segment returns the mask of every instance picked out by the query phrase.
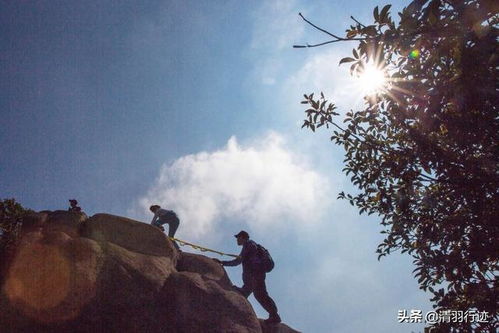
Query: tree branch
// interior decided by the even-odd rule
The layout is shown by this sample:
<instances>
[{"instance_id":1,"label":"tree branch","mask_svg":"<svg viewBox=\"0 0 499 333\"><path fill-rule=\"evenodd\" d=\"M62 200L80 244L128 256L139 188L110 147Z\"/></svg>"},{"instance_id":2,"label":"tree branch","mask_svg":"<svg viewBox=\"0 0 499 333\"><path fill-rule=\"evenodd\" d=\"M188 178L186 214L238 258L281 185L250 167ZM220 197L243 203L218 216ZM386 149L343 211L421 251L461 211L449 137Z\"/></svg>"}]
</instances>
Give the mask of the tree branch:
<instances>
[{"instance_id":1,"label":"tree branch","mask_svg":"<svg viewBox=\"0 0 499 333\"><path fill-rule=\"evenodd\" d=\"M300 13L299 14L299 15L304 21L318 30L327 34L330 36L339 40L344 40L344 39L333 34L324 29L321 28L312 23L308 20Z\"/></svg>"},{"instance_id":2,"label":"tree branch","mask_svg":"<svg viewBox=\"0 0 499 333\"><path fill-rule=\"evenodd\" d=\"M317 44L313 44L311 45L307 43L306 45L293 45L293 48L309 48L316 47L332 43L342 41L340 40L331 40L329 41Z\"/></svg>"},{"instance_id":3,"label":"tree branch","mask_svg":"<svg viewBox=\"0 0 499 333\"><path fill-rule=\"evenodd\" d=\"M313 44L311 45L307 43L306 45L293 45L293 48L307 48L316 47L324 45L341 41L360 41L372 39L372 38L363 37L351 38L343 38L331 33L328 31L324 29L319 27L308 20L300 13L299 12L299 16L307 23L316 29L336 39L317 44Z\"/></svg>"},{"instance_id":4,"label":"tree branch","mask_svg":"<svg viewBox=\"0 0 499 333\"><path fill-rule=\"evenodd\" d=\"M361 23L356 19L352 16L350 16L352 20L353 20L358 24L363 27L367 27L365 25Z\"/></svg>"},{"instance_id":5,"label":"tree branch","mask_svg":"<svg viewBox=\"0 0 499 333\"><path fill-rule=\"evenodd\" d=\"M362 143L372 147L372 148L380 150L380 151L386 153L391 152L384 147L383 147L375 143L369 141L365 139L363 140L353 133L351 131L349 135L353 137ZM419 180L423 181L439 182L450 183L447 181L445 181L437 179L421 173L419 176L425 178ZM344 133L347 131L337 124L334 121L328 122L337 128L342 132Z\"/></svg>"}]
</instances>

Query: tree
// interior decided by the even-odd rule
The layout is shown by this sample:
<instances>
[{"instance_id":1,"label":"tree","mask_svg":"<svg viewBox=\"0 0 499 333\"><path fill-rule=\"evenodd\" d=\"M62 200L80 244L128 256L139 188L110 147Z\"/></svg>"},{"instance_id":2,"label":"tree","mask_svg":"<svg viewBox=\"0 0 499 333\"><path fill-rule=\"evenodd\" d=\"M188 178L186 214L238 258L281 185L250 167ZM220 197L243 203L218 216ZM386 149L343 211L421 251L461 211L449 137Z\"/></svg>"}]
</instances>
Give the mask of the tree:
<instances>
[{"instance_id":1,"label":"tree","mask_svg":"<svg viewBox=\"0 0 499 333\"><path fill-rule=\"evenodd\" d=\"M492 330L499 324L498 311L499 287L497 279L499 268L499 115L497 109L499 103L497 75L499 62L498 31L498 2L493 0L416 0L404 8L397 23L390 17L390 5L374 9L374 23L366 26L352 17L355 22L346 32L346 37L339 37L302 18L310 24L333 38L321 44L294 47L313 47L336 42L353 41L357 44L352 57L343 58L340 63L351 63L351 74L361 76L368 63L374 63L384 71L387 82L382 90L365 98L365 109L348 113L340 126L335 104L323 96L305 95L304 103L308 106L303 126L313 131L322 126L333 128L331 140L345 149L344 170L359 191L353 194L340 193L339 198L346 199L362 213L379 215L386 237L377 249L378 259L397 250L412 256L416 267L414 272L422 290L432 292L435 310L467 311L470 316L465 322L440 323L433 326L445 331L452 329L468 331L474 328ZM478 322L472 313L486 311L489 315L488 322Z\"/></svg>"},{"instance_id":2,"label":"tree","mask_svg":"<svg viewBox=\"0 0 499 333\"><path fill-rule=\"evenodd\" d=\"M0 202L0 282L3 278L3 271L11 257L15 248L23 218L28 214L33 212L32 210L24 208L21 204L17 203L14 199L5 199Z\"/></svg>"}]
</instances>

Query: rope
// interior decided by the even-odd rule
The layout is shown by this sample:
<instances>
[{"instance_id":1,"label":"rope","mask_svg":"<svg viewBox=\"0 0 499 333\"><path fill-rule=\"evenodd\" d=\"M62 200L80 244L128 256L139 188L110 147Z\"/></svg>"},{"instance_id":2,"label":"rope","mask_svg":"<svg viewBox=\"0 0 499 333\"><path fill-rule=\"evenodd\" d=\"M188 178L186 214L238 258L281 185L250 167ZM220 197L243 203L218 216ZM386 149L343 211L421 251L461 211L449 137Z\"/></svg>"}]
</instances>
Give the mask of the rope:
<instances>
[{"instance_id":1,"label":"rope","mask_svg":"<svg viewBox=\"0 0 499 333\"><path fill-rule=\"evenodd\" d=\"M178 242L181 246L187 245L190 246L195 249L204 252L212 252L221 255L223 255L237 258L238 256L236 255L224 253L222 252L207 248L194 244L181 240L177 239L173 237L168 237L170 238L170 240Z\"/></svg>"}]
</instances>

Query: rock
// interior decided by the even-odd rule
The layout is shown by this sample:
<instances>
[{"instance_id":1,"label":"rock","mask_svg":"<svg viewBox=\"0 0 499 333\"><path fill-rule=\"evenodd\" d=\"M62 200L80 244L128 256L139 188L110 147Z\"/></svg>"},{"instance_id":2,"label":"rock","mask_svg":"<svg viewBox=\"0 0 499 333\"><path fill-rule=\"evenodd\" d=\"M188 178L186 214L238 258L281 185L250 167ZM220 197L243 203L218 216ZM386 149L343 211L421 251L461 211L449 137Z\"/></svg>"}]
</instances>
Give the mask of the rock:
<instances>
[{"instance_id":1,"label":"rock","mask_svg":"<svg viewBox=\"0 0 499 333\"><path fill-rule=\"evenodd\" d=\"M64 321L78 317L82 309L95 297L97 277L100 269L103 255L101 248L96 242L88 239L73 239L63 232L47 231L46 233L36 232L27 234L23 237L13 261L9 269L2 289L3 295L9 302L9 306L14 308L25 316L38 322L46 324Z\"/></svg>"},{"instance_id":2,"label":"rock","mask_svg":"<svg viewBox=\"0 0 499 333\"><path fill-rule=\"evenodd\" d=\"M242 295L232 290L232 284L223 267L208 257L183 252L180 258L172 244L160 230L147 224L116 216L101 214L85 219L81 214L63 211L45 211L30 216L24 223L20 239L1 279L2 283L0 298L0 327L2 332L112 332L163 333L215 332L252 333L268 332L284 333L297 332L282 323L271 327L259 322L249 302Z\"/></svg>"},{"instance_id":3,"label":"rock","mask_svg":"<svg viewBox=\"0 0 499 333\"><path fill-rule=\"evenodd\" d=\"M180 272L172 274L165 284L161 297L164 301L165 313L172 332L197 332L216 333L220 332L233 333L258 333L262 331L252 307L244 297L235 291L228 291L224 289L216 282L212 280L204 280L200 274L189 272Z\"/></svg>"},{"instance_id":4,"label":"rock","mask_svg":"<svg viewBox=\"0 0 499 333\"><path fill-rule=\"evenodd\" d=\"M36 229L43 228L43 232L61 231L73 237L78 236L79 234L79 229L81 225L88 217L83 213L78 213L59 210L57 211L45 211L37 213L33 213L24 218L22 230L23 233L34 231Z\"/></svg>"},{"instance_id":5,"label":"rock","mask_svg":"<svg viewBox=\"0 0 499 333\"><path fill-rule=\"evenodd\" d=\"M131 235L129 248L138 247L138 253L101 239L95 240L74 235L79 226L78 213L63 212L47 212L32 216L25 228L11 264L7 271L0 299L0 327L11 327L13 331L77 331L87 332L106 327L106 331L129 331L162 332L158 325L167 325L164 321L157 318L161 309L155 307L156 298L163 287L164 282L175 269L177 254L172 245L166 238L145 224L119 217L105 218L104 225L109 227L106 221L114 222L119 230L118 236L110 237L118 243L127 243L126 236ZM136 239L141 237L152 240L149 246L156 244L151 250L144 246L137 246ZM166 253L171 256L148 255L140 252ZM100 225L97 219L96 228L89 228L95 233ZM132 229L134 233L128 234L123 231ZM68 230L68 225L73 226L73 230ZM109 233L109 229L102 228Z\"/></svg>"},{"instance_id":6,"label":"rock","mask_svg":"<svg viewBox=\"0 0 499 333\"><path fill-rule=\"evenodd\" d=\"M180 272L184 271L197 273L201 275L203 279L213 280L219 284L223 288L227 290L232 290L232 284L225 270L222 266L206 256L195 254L183 252L177 264L177 270Z\"/></svg>"},{"instance_id":7,"label":"rock","mask_svg":"<svg viewBox=\"0 0 499 333\"><path fill-rule=\"evenodd\" d=\"M302 333L298 331L297 331L282 323L276 324L266 324L264 320L265 319L259 319L263 333Z\"/></svg>"},{"instance_id":8,"label":"rock","mask_svg":"<svg viewBox=\"0 0 499 333\"><path fill-rule=\"evenodd\" d=\"M81 227L81 236L96 240L103 243L108 242L113 243L131 251L149 255L172 257L176 258L177 252L165 234L153 226L126 218L107 214L97 214L86 220Z\"/></svg>"},{"instance_id":9,"label":"rock","mask_svg":"<svg viewBox=\"0 0 499 333\"><path fill-rule=\"evenodd\" d=\"M99 293L97 302L102 302L112 304L128 304L152 302L162 288L164 283L171 273L175 271L173 259L169 257L144 255L144 254L133 252L111 243L104 247L104 260L99 278ZM113 295L110 299L109 295Z\"/></svg>"},{"instance_id":10,"label":"rock","mask_svg":"<svg viewBox=\"0 0 499 333\"><path fill-rule=\"evenodd\" d=\"M27 232L33 231L34 230L38 228L42 228L45 224L48 218L49 213L51 213L50 211L46 211L44 212L32 213L27 215L23 219L22 227L22 231Z\"/></svg>"}]
</instances>

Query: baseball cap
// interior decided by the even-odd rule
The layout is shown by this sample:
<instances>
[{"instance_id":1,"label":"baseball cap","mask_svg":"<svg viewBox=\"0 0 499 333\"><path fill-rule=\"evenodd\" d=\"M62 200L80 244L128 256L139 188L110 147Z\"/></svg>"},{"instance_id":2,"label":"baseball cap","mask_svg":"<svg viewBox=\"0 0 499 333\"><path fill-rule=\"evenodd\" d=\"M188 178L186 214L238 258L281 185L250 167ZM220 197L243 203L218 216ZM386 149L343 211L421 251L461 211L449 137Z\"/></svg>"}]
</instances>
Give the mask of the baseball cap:
<instances>
[{"instance_id":1,"label":"baseball cap","mask_svg":"<svg viewBox=\"0 0 499 333\"><path fill-rule=\"evenodd\" d=\"M249 239L249 234L245 231L241 231L237 234L233 236L237 238L240 237L244 237Z\"/></svg>"}]
</instances>

